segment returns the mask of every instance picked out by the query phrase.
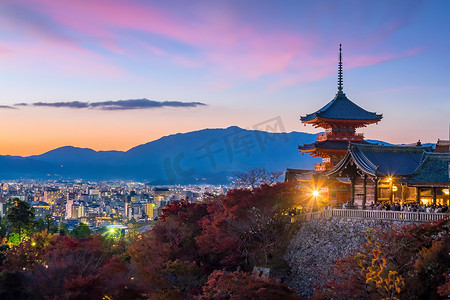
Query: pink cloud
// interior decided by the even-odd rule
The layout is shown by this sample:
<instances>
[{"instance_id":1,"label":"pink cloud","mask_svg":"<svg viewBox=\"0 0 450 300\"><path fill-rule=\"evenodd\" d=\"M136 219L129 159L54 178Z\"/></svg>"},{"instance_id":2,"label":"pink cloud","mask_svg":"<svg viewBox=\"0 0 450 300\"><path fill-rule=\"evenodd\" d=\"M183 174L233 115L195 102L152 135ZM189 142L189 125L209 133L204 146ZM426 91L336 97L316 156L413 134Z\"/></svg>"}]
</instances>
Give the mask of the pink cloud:
<instances>
[{"instance_id":1,"label":"pink cloud","mask_svg":"<svg viewBox=\"0 0 450 300\"><path fill-rule=\"evenodd\" d=\"M348 63L348 67L346 68L352 68L372 65L391 60L416 55L422 52L423 51L419 48L415 48L400 54L382 54L378 56L360 55L351 57L351 58Z\"/></svg>"},{"instance_id":2,"label":"pink cloud","mask_svg":"<svg viewBox=\"0 0 450 300\"><path fill-rule=\"evenodd\" d=\"M126 71L104 61L102 57L96 54L77 47L67 47L62 51L56 51L49 54L48 46L49 42L41 42L35 43L32 48L23 43L17 42L9 46L13 47L5 55L3 63L6 65L10 65L15 69L22 67L26 68L33 72L34 71L43 73L56 71L62 74L67 74L91 78L95 78L99 76L107 77L124 76Z\"/></svg>"},{"instance_id":3,"label":"pink cloud","mask_svg":"<svg viewBox=\"0 0 450 300\"><path fill-rule=\"evenodd\" d=\"M321 61L315 60L315 65L308 65L304 72L296 72L293 74L284 74L280 76L280 78L269 85L269 90L273 91L284 87L298 85L323 79L333 74L337 76L337 58L329 58ZM382 54L378 56L363 55L361 56L353 56L344 59L344 78L345 76L345 70L372 65L404 57L416 55L420 53L422 49L416 48L418 49L413 49L401 54Z\"/></svg>"},{"instance_id":4,"label":"pink cloud","mask_svg":"<svg viewBox=\"0 0 450 300\"><path fill-rule=\"evenodd\" d=\"M4 47L0 47L0 56L5 56L9 54L10 53L10 49Z\"/></svg>"},{"instance_id":5,"label":"pink cloud","mask_svg":"<svg viewBox=\"0 0 450 300\"><path fill-rule=\"evenodd\" d=\"M175 8L156 2L139 2L119 0L67 0L63 1L45 0L31 0L23 2L4 0L14 5L31 6L35 12L45 16L60 27L60 31L45 33L50 29L45 26L35 29L29 34L37 36L45 41L51 46L62 46L84 54L97 55L99 47L118 55L125 55L130 57L150 55L164 59L177 66L188 68L198 68L210 66L213 74L220 76L231 76L236 80L255 80L263 76L280 76L274 80L273 88L320 79L335 71L330 68L336 65L337 49L329 49L322 51L324 47L320 35L309 28L288 30L277 28L260 28L258 24L238 16L231 4L192 3L181 8ZM396 56L389 54L384 56L359 56L346 59L346 68L370 65L392 59ZM191 47L192 52L176 49L167 49L156 45L149 39L138 33L152 35ZM397 25L374 34L374 39L378 40L398 29ZM147 52L136 50L137 46L142 46ZM313 53L321 53L321 57L316 57ZM303 70L309 70L308 74L303 74ZM370 45L374 41L366 41Z\"/></svg>"},{"instance_id":6,"label":"pink cloud","mask_svg":"<svg viewBox=\"0 0 450 300\"><path fill-rule=\"evenodd\" d=\"M256 78L262 75L272 74L285 71L294 53L298 54L300 45L307 44L295 37L285 33L260 33L247 24L243 24L234 17L231 11L225 14L221 11L210 11L198 15L193 19L181 19L172 12L160 8L153 5L143 5L139 3L113 0L103 1L70 1L58 2L47 0L33 0L34 4L39 4L38 12L46 14L60 24L72 30L79 31L88 36L101 40L101 46L115 53L123 54L125 51L118 46L117 37L112 32L122 29L140 30L158 35L196 47L198 51L203 52L206 62L217 65L225 72L241 74L249 78ZM192 67L199 67L205 64L198 59L186 57L188 55L173 54L172 61L183 66ZM162 55L162 51L155 54Z\"/></svg>"}]
</instances>

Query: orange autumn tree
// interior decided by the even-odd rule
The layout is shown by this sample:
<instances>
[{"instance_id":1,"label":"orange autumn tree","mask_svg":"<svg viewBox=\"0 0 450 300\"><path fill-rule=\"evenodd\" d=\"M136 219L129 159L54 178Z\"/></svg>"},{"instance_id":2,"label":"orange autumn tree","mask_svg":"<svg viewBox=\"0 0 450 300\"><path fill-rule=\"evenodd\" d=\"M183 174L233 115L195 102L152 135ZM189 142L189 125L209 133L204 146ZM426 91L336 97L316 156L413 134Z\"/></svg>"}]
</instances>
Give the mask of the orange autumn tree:
<instances>
[{"instance_id":1,"label":"orange autumn tree","mask_svg":"<svg viewBox=\"0 0 450 300\"><path fill-rule=\"evenodd\" d=\"M318 291L318 294L325 293L326 297L340 299L375 299L396 297L400 299L440 299L439 293L445 290L446 282L445 274L450 274L450 242L449 217L438 221L399 227L395 227L391 230L383 232L379 229L370 234L368 242L360 247L357 255L351 254L337 261L334 267L334 274L329 278L324 291Z\"/></svg>"}]
</instances>

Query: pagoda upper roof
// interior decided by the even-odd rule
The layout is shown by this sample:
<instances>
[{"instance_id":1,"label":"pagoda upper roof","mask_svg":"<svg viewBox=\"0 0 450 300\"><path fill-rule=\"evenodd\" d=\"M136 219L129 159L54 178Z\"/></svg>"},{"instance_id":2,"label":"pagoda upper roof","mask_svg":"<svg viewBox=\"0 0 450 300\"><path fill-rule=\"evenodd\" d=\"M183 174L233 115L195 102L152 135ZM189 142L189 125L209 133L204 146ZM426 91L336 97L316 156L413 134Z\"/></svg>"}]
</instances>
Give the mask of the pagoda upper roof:
<instances>
[{"instance_id":1,"label":"pagoda upper roof","mask_svg":"<svg viewBox=\"0 0 450 300\"><path fill-rule=\"evenodd\" d=\"M309 123L318 123L320 119L341 121L347 120L358 121L358 123L365 122L369 123L373 123L377 122L382 119L382 114L379 114L372 112L367 111L354 103L350 100L347 97L340 89L334 99L326 105L317 111L300 118L302 122Z\"/></svg>"},{"instance_id":2,"label":"pagoda upper roof","mask_svg":"<svg viewBox=\"0 0 450 300\"><path fill-rule=\"evenodd\" d=\"M390 146L362 144L357 144L350 141L346 156L327 174L332 176L342 171L349 163L353 163L364 173L374 176L406 176L412 174L419 166L422 162L426 153L431 151L432 147L412 146Z\"/></svg>"}]
</instances>

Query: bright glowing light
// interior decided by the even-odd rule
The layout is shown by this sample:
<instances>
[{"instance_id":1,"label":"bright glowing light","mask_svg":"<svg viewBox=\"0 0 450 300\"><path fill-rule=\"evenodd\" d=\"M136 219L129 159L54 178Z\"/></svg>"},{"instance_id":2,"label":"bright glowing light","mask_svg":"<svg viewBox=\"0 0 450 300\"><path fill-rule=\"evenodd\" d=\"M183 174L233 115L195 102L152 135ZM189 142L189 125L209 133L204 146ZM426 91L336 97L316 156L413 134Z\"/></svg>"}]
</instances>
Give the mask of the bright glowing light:
<instances>
[{"instance_id":1,"label":"bright glowing light","mask_svg":"<svg viewBox=\"0 0 450 300\"><path fill-rule=\"evenodd\" d=\"M433 203L432 202L432 200L431 199L421 198L421 203L425 205Z\"/></svg>"},{"instance_id":2,"label":"bright glowing light","mask_svg":"<svg viewBox=\"0 0 450 300\"><path fill-rule=\"evenodd\" d=\"M112 233L114 233L114 228L111 228L110 231Z\"/></svg>"},{"instance_id":3,"label":"bright glowing light","mask_svg":"<svg viewBox=\"0 0 450 300\"><path fill-rule=\"evenodd\" d=\"M392 177L390 177L389 176L388 181L392 181Z\"/></svg>"},{"instance_id":4,"label":"bright glowing light","mask_svg":"<svg viewBox=\"0 0 450 300\"><path fill-rule=\"evenodd\" d=\"M31 245L34 246L36 245L36 242L32 242Z\"/></svg>"},{"instance_id":5,"label":"bright glowing light","mask_svg":"<svg viewBox=\"0 0 450 300\"><path fill-rule=\"evenodd\" d=\"M449 195L450 191L449 193L449 189L444 189L442 190L445 195Z\"/></svg>"},{"instance_id":6,"label":"bright glowing light","mask_svg":"<svg viewBox=\"0 0 450 300\"><path fill-rule=\"evenodd\" d=\"M316 197L320 194L319 193L317 190L314 190L312 193L313 196Z\"/></svg>"},{"instance_id":7,"label":"bright glowing light","mask_svg":"<svg viewBox=\"0 0 450 300\"><path fill-rule=\"evenodd\" d=\"M392 188L394 192L398 190L398 187L397 186L393 186L393 188Z\"/></svg>"}]
</instances>

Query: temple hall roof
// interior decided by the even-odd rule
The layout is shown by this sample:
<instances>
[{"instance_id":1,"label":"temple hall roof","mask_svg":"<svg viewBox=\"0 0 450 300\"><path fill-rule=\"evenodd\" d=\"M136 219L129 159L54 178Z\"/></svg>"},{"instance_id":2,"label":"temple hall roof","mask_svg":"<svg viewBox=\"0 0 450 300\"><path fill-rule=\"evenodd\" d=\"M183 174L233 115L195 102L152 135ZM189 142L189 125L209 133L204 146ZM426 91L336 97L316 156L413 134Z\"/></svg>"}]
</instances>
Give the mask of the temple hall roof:
<instances>
[{"instance_id":1,"label":"temple hall roof","mask_svg":"<svg viewBox=\"0 0 450 300\"><path fill-rule=\"evenodd\" d=\"M412 146L388 146L364 144L358 144L350 142L346 156L332 170L328 172L328 175L332 176L342 171L348 163L352 163L356 164L357 168L367 174L374 176L406 176L412 174L419 166L422 162L426 153L431 151L432 147Z\"/></svg>"},{"instance_id":2,"label":"temple hall roof","mask_svg":"<svg viewBox=\"0 0 450 300\"><path fill-rule=\"evenodd\" d=\"M404 181L411 185L433 185L440 184L444 186L449 184L449 153L426 153L426 155L422 162L416 170L409 176Z\"/></svg>"}]
</instances>

